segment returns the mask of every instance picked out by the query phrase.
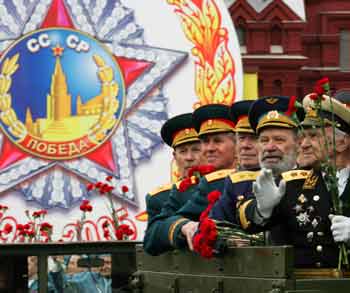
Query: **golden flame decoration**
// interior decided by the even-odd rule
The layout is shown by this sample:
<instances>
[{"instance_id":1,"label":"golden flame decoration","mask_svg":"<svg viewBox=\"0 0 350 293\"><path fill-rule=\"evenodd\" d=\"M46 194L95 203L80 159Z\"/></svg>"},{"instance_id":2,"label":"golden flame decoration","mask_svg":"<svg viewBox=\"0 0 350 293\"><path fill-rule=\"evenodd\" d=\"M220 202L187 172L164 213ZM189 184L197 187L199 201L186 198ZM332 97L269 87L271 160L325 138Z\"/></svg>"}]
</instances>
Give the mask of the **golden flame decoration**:
<instances>
[{"instance_id":1,"label":"golden flame decoration","mask_svg":"<svg viewBox=\"0 0 350 293\"><path fill-rule=\"evenodd\" d=\"M201 7L195 4L193 0L167 0L168 3L176 7L175 12L181 17L182 27L186 37L189 41L195 45L192 49L192 55L196 57L195 70L195 91L200 101L194 104L194 108L208 104L218 103L223 104L230 105L234 102L236 91L234 77L235 72L234 61L227 47L228 37L228 33L226 28L221 27L221 14L214 0L206 0L200 1Z\"/></svg>"}]
</instances>

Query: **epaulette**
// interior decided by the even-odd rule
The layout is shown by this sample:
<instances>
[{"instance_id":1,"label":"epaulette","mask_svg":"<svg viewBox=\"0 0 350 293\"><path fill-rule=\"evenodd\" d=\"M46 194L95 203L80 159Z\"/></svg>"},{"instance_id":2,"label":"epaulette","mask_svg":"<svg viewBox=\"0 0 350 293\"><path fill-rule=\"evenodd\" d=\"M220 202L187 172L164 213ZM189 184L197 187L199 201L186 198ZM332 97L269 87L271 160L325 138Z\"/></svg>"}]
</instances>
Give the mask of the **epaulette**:
<instances>
[{"instance_id":1,"label":"epaulette","mask_svg":"<svg viewBox=\"0 0 350 293\"><path fill-rule=\"evenodd\" d=\"M151 192L149 192L150 197L151 196L154 196L164 191L170 190L172 188L173 184L167 184L163 185L157 188Z\"/></svg>"},{"instance_id":2,"label":"epaulette","mask_svg":"<svg viewBox=\"0 0 350 293\"><path fill-rule=\"evenodd\" d=\"M235 169L222 169L224 170L219 170L206 175L205 176L207 182L210 182L218 180L224 178L228 176L234 172L235 172Z\"/></svg>"},{"instance_id":3,"label":"epaulette","mask_svg":"<svg viewBox=\"0 0 350 293\"><path fill-rule=\"evenodd\" d=\"M196 176L192 176L191 178L191 182L193 186L194 185L198 183L197 181L197 177ZM180 185L183 180L182 178L180 181L179 179L179 181L175 183L177 188L179 188Z\"/></svg>"},{"instance_id":4,"label":"epaulette","mask_svg":"<svg viewBox=\"0 0 350 293\"><path fill-rule=\"evenodd\" d=\"M255 181L257 177L260 173L260 171L240 171L231 175L230 178L232 182L233 183L237 183L245 181Z\"/></svg>"},{"instance_id":5,"label":"epaulette","mask_svg":"<svg viewBox=\"0 0 350 293\"><path fill-rule=\"evenodd\" d=\"M290 170L292 171L283 172L281 175L282 177L286 182L294 180L306 179L309 175L311 171L309 170Z\"/></svg>"}]
</instances>

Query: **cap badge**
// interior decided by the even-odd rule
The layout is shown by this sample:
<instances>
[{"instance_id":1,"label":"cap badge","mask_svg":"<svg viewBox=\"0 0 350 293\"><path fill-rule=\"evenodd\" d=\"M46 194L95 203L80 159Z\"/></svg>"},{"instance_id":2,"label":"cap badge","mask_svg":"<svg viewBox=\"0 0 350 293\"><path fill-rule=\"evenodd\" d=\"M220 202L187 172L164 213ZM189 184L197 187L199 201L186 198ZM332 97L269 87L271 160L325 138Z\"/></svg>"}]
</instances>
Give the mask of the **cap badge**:
<instances>
[{"instance_id":1,"label":"cap badge","mask_svg":"<svg viewBox=\"0 0 350 293\"><path fill-rule=\"evenodd\" d=\"M270 97L272 98L267 98L265 101L269 104L273 105L274 104L277 102L278 102L279 99L278 98Z\"/></svg>"},{"instance_id":2,"label":"cap badge","mask_svg":"<svg viewBox=\"0 0 350 293\"><path fill-rule=\"evenodd\" d=\"M278 111L274 110L273 111L269 111L267 114L267 118L270 119L275 119L279 118L280 115L279 115Z\"/></svg>"}]
</instances>

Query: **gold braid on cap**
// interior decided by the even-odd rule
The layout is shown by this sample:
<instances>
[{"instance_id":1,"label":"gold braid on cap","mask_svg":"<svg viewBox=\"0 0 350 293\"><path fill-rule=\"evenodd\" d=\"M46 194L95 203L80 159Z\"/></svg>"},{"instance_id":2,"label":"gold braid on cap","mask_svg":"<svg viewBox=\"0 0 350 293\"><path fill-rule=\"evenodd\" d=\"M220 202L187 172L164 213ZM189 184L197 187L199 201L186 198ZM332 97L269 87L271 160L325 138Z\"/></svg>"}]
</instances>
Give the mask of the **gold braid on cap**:
<instances>
[{"instance_id":1,"label":"gold braid on cap","mask_svg":"<svg viewBox=\"0 0 350 293\"><path fill-rule=\"evenodd\" d=\"M254 131L251 127L250 123L249 122L248 116L242 116L242 118L239 118L234 130L235 132L240 133L254 133Z\"/></svg>"},{"instance_id":2,"label":"gold braid on cap","mask_svg":"<svg viewBox=\"0 0 350 293\"><path fill-rule=\"evenodd\" d=\"M200 127L199 135L205 134L208 133L221 132L230 131L234 131L234 124L231 120L219 118L212 118L214 119L209 119L203 122Z\"/></svg>"},{"instance_id":3,"label":"gold braid on cap","mask_svg":"<svg viewBox=\"0 0 350 293\"><path fill-rule=\"evenodd\" d=\"M198 135L195 129L193 128L185 128L187 129L182 129L174 134L172 143L172 147L175 147L181 144L194 141L199 141Z\"/></svg>"},{"instance_id":4,"label":"gold braid on cap","mask_svg":"<svg viewBox=\"0 0 350 293\"><path fill-rule=\"evenodd\" d=\"M279 112L275 110L271 111L270 111L261 117L258 123L256 130L258 130L263 127L269 126L273 126L285 128L295 128L298 126L297 124L291 117Z\"/></svg>"}]
</instances>

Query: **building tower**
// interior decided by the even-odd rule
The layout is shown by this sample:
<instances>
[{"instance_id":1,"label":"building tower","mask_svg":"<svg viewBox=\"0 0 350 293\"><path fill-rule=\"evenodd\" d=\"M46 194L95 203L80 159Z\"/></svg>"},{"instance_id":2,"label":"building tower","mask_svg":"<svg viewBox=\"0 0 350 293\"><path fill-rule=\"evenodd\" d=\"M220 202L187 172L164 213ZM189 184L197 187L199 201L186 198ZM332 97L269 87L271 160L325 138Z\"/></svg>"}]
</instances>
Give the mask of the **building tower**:
<instances>
[{"instance_id":1,"label":"building tower","mask_svg":"<svg viewBox=\"0 0 350 293\"><path fill-rule=\"evenodd\" d=\"M62 68L60 60L60 56L56 56L56 60L54 72L52 76L50 94L47 95L47 119L51 120L58 121L71 116L71 97L68 93L68 89L65 75Z\"/></svg>"}]
</instances>

